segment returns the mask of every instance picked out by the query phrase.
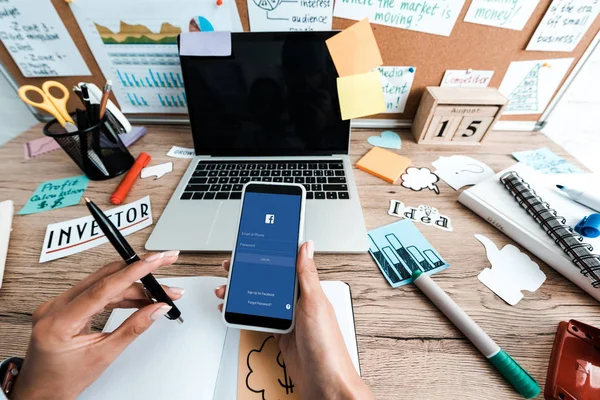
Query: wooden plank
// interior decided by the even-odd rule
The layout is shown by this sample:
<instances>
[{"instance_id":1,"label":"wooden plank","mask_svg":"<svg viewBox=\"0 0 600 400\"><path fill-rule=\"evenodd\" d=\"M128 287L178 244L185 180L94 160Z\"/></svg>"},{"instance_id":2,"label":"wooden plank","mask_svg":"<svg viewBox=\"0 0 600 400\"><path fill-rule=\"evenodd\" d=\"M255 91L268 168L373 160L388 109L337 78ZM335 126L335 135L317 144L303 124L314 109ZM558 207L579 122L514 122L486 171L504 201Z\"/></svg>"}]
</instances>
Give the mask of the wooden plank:
<instances>
[{"instance_id":1,"label":"wooden plank","mask_svg":"<svg viewBox=\"0 0 600 400\"><path fill-rule=\"evenodd\" d=\"M369 255L329 255L317 254L315 258L322 280L346 280L352 288L362 373L378 399L398 399L400 393L409 398L478 399L517 399L521 398L437 309L413 286L393 289L387 284ZM411 206L431 205L452 218L453 233L421 225L416 226L451 265L447 270L435 275L436 282L506 350L544 386L554 336L559 322L573 318L600 327L599 303L532 255L548 279L536 293L525 292L525 299L512 308L477 281L477 274L489 264L482 246L472 235L478 233L488 236L500 247L514 242L456 201L459 194L443 182L439 182L440 196L429 191L413 192L398 185L392 185L354 168L367 228L372 229L398 220L387 214L390 199L398 199ZM119 258L108 244L59 260L39 265L38 260L47 224L87 215L84 204L75 206L34 215L15 216L3 285L0 291L0 358L25 355L30 333L31 314L39 304L56 296L108 261ZM12 199L18 211L41 181L77 175L81 173L64 152L58 151L23 162L23 143L41 136L41 125L37 125L0 148L3 172L0 176L1 200ZM150 194L152 203L153 217L157 220L190 161L165 157L171 145L193 147L189 126L149 126L147 135L130 148L135 156L142 150L151 153L154 163L173 161L175 170L159 180L139 180L125 201L129 202ZM546 146L571 162L572 157L540 133L516 132L492 132L480 146L469 148L468 154L498 171L513 164L512 152ZM159 270L157 276L226 276L219 265L228 254L186 254L181 255L176 265ZM412 158L414 166L427 167L440 156L448 156L465 151L464 147L438 144L417 145L409 132L401 132L403 147L398 153ZM120 178L102 182L90 182L85 194L104 208L110 208L109 198ZM364 130L354 132L351 141L351 157L353 164L371 148L365 139L380 132ZM127 237L135 248L142 249L152 230L148 228ZM94 319L94 329L101 329L109 314L104 313Z\"/></svg>"}]
</instances>

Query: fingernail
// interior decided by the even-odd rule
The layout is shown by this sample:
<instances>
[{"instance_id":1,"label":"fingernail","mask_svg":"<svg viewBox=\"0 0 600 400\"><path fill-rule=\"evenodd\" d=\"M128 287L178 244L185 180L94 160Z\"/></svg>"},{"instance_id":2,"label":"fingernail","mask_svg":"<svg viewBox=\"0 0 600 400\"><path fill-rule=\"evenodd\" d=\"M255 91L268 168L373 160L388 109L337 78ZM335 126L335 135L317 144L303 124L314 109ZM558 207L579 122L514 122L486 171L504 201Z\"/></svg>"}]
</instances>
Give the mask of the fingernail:
<instances>
[{"instance_id":1,"label":"fingernail","mask_svg":"<svg viewBox=\"0 0 600 400\"><path fill-rule=\"evenodd\" d=\"M170 311L172 307L167 305L163 305L163 306L156 310L150 315L150 319L153 320L157 320L164 316Z\"/></svg>"},{"instance_id":2,"label":"fingernail","mask_svg":"<svg viewBox=\"0 0 600 400\"><path fill-rule=\"evenodd\" d=\"M223 288L223 286L220 286L216 287L214 291L215 291L215 294L219 289Z\"/></svg>"},{"instance_id":3,"label":"fingernail","mask_svg":"<svg viewBox=\"0 0 600 400\"><path fill-rule=\"evenodd\" d=\"M145 262L152 262L160 259L164 257L165 253L157 253L145 258Z\"/></svg>"},{"instance_id":4,"label":"fingernail","mask_svg":"<svg viewBox=\"0 0 600 400\"><path fill-rule=\"evenodd\" d=\"M230 260L225 260L223 261L222 262L222 267L226 267L225 266L229 261Z\"/></svg>"},{"instance_id":5,"label":"fingernail","mask_svg":"<svg viewBox=\"0 0 600 400\"><path fill-rule=\"evenodd\" d=\"M306 252L307 250L307 255L309 259L313 259L314 251L314 242L311 240L309 240L305 243L307 243Z\"/></svg>"},{"instance_id":6,"label":"fingernail","mask_svg":"<svg viewBox=\"0 0 600 400\"><path fill-rule=\"evenodd\" d=\"M185 289L178 287L169 287L169 291L175 294L179 295L183 295L185 291Z\"/></svg>"},{"instance_id":7,"label":"fingernail","mask_svg":"<svg viewBox=\"0 0 600 400\"><path fill-rule=\"evenodd\" d=\"M173 250L175 251L170 251L164 252L164 256L167 257L177 257L180 253L180 251L178 250Z\"/></svg>"}]
</instances>

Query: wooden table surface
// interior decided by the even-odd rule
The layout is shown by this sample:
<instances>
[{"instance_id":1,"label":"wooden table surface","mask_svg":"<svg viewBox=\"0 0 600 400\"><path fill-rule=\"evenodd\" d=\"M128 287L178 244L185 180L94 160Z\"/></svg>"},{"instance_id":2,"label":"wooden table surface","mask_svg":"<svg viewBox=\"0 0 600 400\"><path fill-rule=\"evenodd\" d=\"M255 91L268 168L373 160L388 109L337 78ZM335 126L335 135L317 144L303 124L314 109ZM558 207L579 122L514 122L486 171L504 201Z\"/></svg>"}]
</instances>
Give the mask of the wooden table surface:
<instances>
[{"instance_id":1,"label":"wooden table surface","mask_svg":"<svg viewBox=\"0 0 600 400\"><path fill-rule=\"evenodd\" d=\"M394 290L390 287L369 255L317 255L316 260L322 280L346 280L352 289L362 375L378 399L416 398L421 399L516 399L521 398L458 330L412 284ZM419 229L451 266L434 276L435 281L504 349L537 379L543 390L550 355L558 323L563 320L576 319L600 327L600 311L595 300L534 256L548 279L536 293L524 292L525 298L516 306L508 305L478 281L477 276L489 264L483 247L472 235L478 233L488 236L500 247L514 242L456 201L459 194L443 182L439 182L440 196L428 190L417 192L387 183L362 171L354 169L367 229L372 229L398 220L386 213L392 198L413 206L424 204L438 208L441 214L450 216L454 230L450 233L417 223ZM89 215L83 204L32 215L15 216L3 283L0 293L0 358L25 355L31 329L31 314L37 305L58 295L101 266L118 257L108 243L65 258L42 264L38 262L47 224ZM82 174L63 151L59 150L28 161L23 161L23 143L41 136L41 125L37 125L0 148L0 200L12 199L18 212L40 182ZM479 147L416 145L408 132L402 132L403 146L399 153L412 158L413 166L428 167L440 156L463 154L473 156L498 171L513 164L512 152L546 146L571 161L572 157L540 133L517 133L495 132ZM154 220L158 220L167 202L190 161L165 156L171 145L193 147L190 129L186 126L148 126L149 133L130 148L135 156L142 150L152 154L154 164L173 160L174 171L158 180L139 180L127 198L128 202L150 194ZM158 271L158 277L203 275L226 276L219 265L228 254L181 254L178 264ZM120 178L102 182L90 182L85 194L103 208L110 208L109 197ZM371 148L365 138L380 132L355 130L352 135L351 156L353 164ZM127 237L135 248L142 249L151 232L151 226ZM109 314L105 313L94 319L94 327L101 329Z\"/></svg>"}]
</instances>

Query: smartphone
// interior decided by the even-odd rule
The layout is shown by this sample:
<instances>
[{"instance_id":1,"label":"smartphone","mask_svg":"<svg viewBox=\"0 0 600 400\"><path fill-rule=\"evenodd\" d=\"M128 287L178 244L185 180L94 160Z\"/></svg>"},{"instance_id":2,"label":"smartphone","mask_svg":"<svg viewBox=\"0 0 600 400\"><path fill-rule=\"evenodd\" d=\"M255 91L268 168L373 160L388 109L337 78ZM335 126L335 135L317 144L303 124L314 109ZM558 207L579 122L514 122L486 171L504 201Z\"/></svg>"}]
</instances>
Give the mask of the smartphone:
<instances>
[{"instance_id":1,"label":"smartphone","mask_svg":"<svg viewBox=\"0 0 600 400\"><path fill-rule=\"evenodd\" d=\"M289 333L294 329L295 319L295 308L298 292L298 285L296 264L299 246L303 238L304 214L306 192L303 185L255 182L250 182L245 185L243 190L239 223L230 266L228 282L223 310L223 318L226 325L234 328L276 333Z\"/></svg>"}]
</instances>

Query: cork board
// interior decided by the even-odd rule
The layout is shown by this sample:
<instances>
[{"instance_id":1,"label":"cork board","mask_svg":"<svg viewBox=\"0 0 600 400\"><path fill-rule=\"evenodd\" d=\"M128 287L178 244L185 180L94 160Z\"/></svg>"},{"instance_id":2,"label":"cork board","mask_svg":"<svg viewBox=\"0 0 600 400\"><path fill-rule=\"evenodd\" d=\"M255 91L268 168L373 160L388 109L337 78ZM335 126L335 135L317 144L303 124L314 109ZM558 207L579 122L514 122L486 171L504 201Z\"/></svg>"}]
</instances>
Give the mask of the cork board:
<instances>
[{"instance_id":1,"label":"cork board","mask_svg":"<svg viewBox=\"0 0 600 400\"><path fill-rule=\"evenodd\" d=\"M512 61L574 57L575 60L565 76L565 81L600 29L600 17L596 19L573 52L528 52L524 50L552 0L540 0L539 4L523 30L517 31L463 22L472 0L467 0L452 32L449 37L435 35L372 24L373 29L382 54L384 65L415 66L417 70L410 95L403 114L384 114L368 117L375 118L410 120L414 118L423 91L426 86L439 86L446 69L478 69L495 71L490 87L499 87L506 71ZM70 87L83 80L92 82L101 87L105 80L67 3L63 0L51 0L92 73L91 77L69 77L53 78ZM4 46L0 45L0 60L18 85L29 84L40 85L47 78L24 78ZM247 0L236 0L244 30L249 31ZM541 114L503 116L501 120L522 121L537 121ZM344 29L356 21L334 18L333 29ZM68 104L71 110L80 105L78 100L72 96ZM138 114L135 116L161 116L156 114Z\"/></svg>"}]
</instances>

